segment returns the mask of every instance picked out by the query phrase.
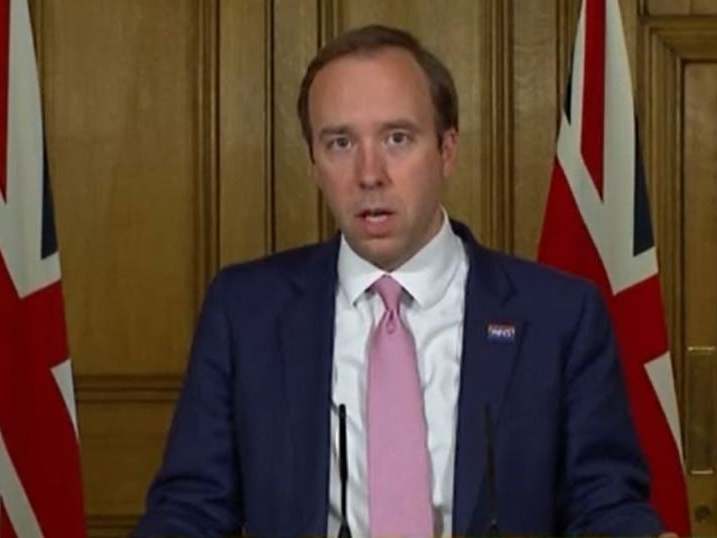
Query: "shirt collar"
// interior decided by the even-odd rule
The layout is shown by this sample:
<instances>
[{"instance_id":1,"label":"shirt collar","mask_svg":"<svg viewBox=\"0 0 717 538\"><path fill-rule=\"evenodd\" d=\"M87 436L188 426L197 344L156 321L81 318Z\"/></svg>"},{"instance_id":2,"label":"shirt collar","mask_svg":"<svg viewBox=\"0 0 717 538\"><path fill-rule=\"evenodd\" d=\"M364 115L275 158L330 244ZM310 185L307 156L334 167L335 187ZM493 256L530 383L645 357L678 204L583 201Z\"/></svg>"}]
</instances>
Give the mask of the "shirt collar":
<instances>
[{"instance_id":1,"label":"shirt collar","mask_svg":"<svg viewBox=\"0 0 717 538\"><path fill-rule=\"evenodd\" d=\"M420 250L404 264L389 274L412 296L421 308L427 308L436 303L444 294L457 269L464 254L462 242L452 229L445 210L443 210L443 223L438 233ZM360 297L378 278L387 273L361 257L351 247L342 234L338 260L338 275L340 288L350 303L354 304Z\"/></svg>"}]
</instances>

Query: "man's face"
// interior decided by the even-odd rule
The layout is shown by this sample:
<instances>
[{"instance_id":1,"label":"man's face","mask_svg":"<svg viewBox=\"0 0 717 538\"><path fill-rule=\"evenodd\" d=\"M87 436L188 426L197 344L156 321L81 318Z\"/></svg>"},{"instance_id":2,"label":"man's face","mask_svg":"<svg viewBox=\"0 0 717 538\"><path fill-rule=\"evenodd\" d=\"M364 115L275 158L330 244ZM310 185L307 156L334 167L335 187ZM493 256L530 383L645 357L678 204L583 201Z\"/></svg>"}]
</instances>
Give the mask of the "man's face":
<instances>
[{"instance_id":1,"label":"man's face","mask_svg":"<svg viewBox=\"0 0 717 538\"><path fill-rule=\"evenodd\" d=\"M314 159L313 174L349 244L359 255L386 270L393 270L409 259L437 233L441 224L441 191L446 178L454 168L457 133L452 129L445 132L439 149L436 135L434 109L426 76L409 52L396 48L387 48L368 55L347 56L330 62L318 72L310 88L309 107Z\"/></svg>"}]
</instances>

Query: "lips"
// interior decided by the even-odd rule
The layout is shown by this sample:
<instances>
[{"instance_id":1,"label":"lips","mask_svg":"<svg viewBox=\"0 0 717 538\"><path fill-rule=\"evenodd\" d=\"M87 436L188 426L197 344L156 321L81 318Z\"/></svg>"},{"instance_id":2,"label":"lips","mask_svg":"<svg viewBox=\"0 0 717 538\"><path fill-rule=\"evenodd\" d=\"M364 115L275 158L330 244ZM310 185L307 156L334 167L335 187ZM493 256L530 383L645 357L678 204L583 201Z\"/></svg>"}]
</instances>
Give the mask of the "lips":
<instances>
[{"instance_id":1,"label":"lips","mask_svg":"<svg viewBox=\"0 0 717 538\"><path fill-rule=\"evenodd\" d=\"M394 212L385 208L367 208L357 213L357 217L364 232L371 236L383 236L390 232L391 228L392 219Z\"/></svg>"},{"instance_id":2,"label":"lips","mask_svg":"<svg viewBox=\"0 0 717 538\"><path fill-rule=\"evenodd\" d=\"M379 208L375 208L371 209L367 209L359 212L359 218L364 219L370 222L380 222L385 220L393 214L393 212L387 209Z\"/></svg>"}]
</instances>

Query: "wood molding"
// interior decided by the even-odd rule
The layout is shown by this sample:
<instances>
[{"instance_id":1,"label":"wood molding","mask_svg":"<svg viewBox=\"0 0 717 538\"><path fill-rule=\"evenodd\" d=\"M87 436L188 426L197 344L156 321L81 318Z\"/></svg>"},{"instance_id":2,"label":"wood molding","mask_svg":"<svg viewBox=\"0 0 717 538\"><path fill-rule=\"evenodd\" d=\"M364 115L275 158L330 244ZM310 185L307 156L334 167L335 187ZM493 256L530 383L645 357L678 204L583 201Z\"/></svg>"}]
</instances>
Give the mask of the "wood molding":
<instances>
[{"instance_id":1,"label":"wood molding","mask_svg":"<svg viewBox=\"0 0 717 538\"><path fill-rule=\"evenodd\" d=\"M218 68L219 47L218 43L219 21L219 11L218 0L200 0L197 4L197 107L196 111L197 131L197 187L197 250L196 304L199 308L207 284L219 266L219 144L218 121Z\"/></svg>"},{"instance_id":2,"label":"wood molding","mask_svg":"<svg viewBox=\"0 0 717 538\"><path fill-rule=\"evenodd\" d=\"M642 19L650 40L657 40L670 50L678 58L682 61L715 61L717 57L717 16L649 16Z\"/></svg>"},{"instance_id":3,"label":"wood molding","mask_svg":"<svg viewBox=\"0 0 717 538\"><path fill-rule=\"evenodd\" d=\"M114 402L137 403L163 403L176 401L182 385L182 377L169 375L137 376L133 375L87 376L80 375L75 378L75 395L78 403L105 403Z\"/></svg>"},{"instance_id":4,"label":"wood molding","mask_svg":"<svg viewBox=\"0 0 717 538\"><path fill-rule=\"evenodd\" d=\"M101 515L91 515L87 517L87 522L88 538L126 538L136 525L139 518L139 514L135 515L123 515L119 516Z\"/></svg>"},{"instance_id":5,"label":"wood molding","mask_svg":"<svg viewBox=\"0 0 717 538\"><path fill-rule=\"evenodd\" d=\"M713 0L644 0L646 12L654 16L680 16L685 17L694 16L707 17L717 15L717 6Z\"/></svg>"},{"instance_id":6,"label":"wood molding","mask_svg":"<svg viewBox=\"0 0 717 538\"><path fill-rule=\"evenodd\" d=\"M92 515L87 518L88 538L126 538L134 528L139 520L140 514L130 515ZM228 538L238 537L238 534L232 534Z\"/></svg>"},{"instance_id":7,"label":"wood molding","mask_svg":"<svg viewBox=\"0 0 717 538\"><path fill-rule=\"evenodd\" d=\"M512 149L513 141L510 131L512 112L512 80L511 3L498 0L480 3L482 12L481 20L489 21L484 31L480 33L482 57L480 62L485 72L480 81L480 94L486 96L482 101L481 117L488 118L480 140L481 192L480 227L482 240L491 247L506 251L512 251L513 246L512 205Z\"/></svg>"},{"instance_id":8,"label":"wood molding","mask_svg":"<svg viewBox=\"0 0 717 538\"><path fill-rule=\"evenodd\" d=\"M318 0L319 4L318 15L318 28L319 32L318 41L318 48L320 48L343 32L344 30L344 23L342 11L342 3L338 0ZM319 236L320 240L326 240L336 232L337 226L334 218L328 205L319 191L318 215L319 229Z\"/></svg>"},{"instance_id":9,"label":"wood molding","mask_svg":"<svg viewBox=\"0 0 717 538\"><path fill-rule=\"evenodd\" d=\"M265 68L265 91L264 100L265 122L264 136L265 152L264 169L265 185L265 228L264 232L265 240L265 254L276 252L276 243L277 243L275 222L276 204L275 138L274 121L275 95L275 63L274 59L275 41L275 35L274 4L273 0L264 0L265 48L264 64Z\"/></svg>"},{"instance_id":10,"label":"wood molding","mask_svg":"<svg viewBox=\"0 0 717 538\"><path fill-rule=\"evenodd\" d=\"M319 48L324 45L332 39L336 37L343 31L344 27L341 2L337 0L318 0L319 4L318 15L318 28L319 32L318 41Z\"/></svg>"}]
</instances>

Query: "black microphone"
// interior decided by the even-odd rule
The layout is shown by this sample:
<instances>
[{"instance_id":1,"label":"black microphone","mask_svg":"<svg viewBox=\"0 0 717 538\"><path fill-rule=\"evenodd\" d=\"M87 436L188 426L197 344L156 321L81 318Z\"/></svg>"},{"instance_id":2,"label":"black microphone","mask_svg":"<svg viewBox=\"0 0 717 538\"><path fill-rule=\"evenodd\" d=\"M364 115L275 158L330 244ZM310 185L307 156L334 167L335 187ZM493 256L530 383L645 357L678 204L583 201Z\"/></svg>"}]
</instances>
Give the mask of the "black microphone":
<instances>
[{"instance_id":1,"label":"black microphone","mask_svg":"<svg viewBox=\"0 0 717 538\"><path fill-rule=\"evenodd\" d=\"M337 538L351 538L351 532L348 524L347 515L347 495L348 473L347 446L346 407L344 404L339 404L339 467L341 487L341 524Z\"/></svg>"},{"instance_id":2,"label":"black microphone","mask_svg":"<svg viewBox=\"0 0 717 538\"><path fill-rule=\"evenodd\" d=\"M489 522L486 535L490 536L500 536L498 522L497 499L495 469L494 441L493 425L489 405L484 405L484 419L486 447L486 465L488 496L488 502Z\"/></svg>"}]
</instances>

